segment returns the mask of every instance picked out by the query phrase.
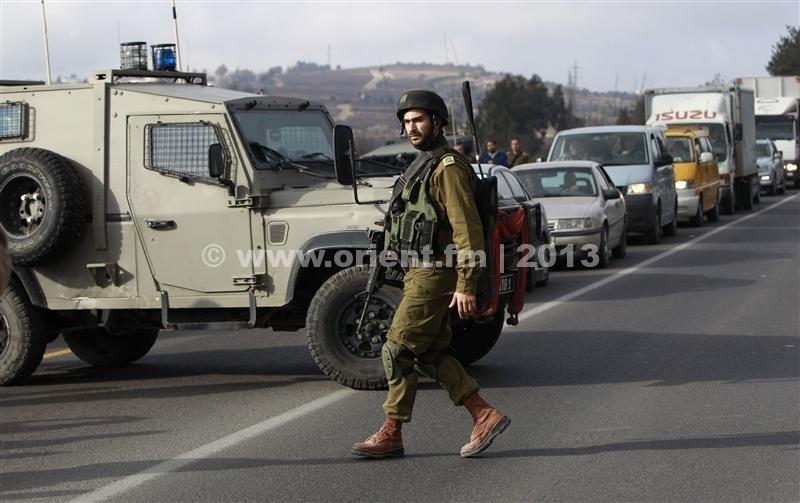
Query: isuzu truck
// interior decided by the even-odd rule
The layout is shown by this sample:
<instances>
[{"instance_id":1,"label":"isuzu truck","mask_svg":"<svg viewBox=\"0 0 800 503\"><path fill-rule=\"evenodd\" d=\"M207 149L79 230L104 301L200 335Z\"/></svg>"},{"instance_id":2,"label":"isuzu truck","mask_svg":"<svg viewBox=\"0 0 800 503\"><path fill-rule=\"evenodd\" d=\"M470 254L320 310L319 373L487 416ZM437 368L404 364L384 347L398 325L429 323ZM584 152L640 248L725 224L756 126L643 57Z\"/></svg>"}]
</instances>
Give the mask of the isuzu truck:
<instances>
[{"instance_id":1,"label":"isuzu truck","mask_svg":"<svg viewBox=\"0 0 800 503\"><path fill-rule=\"evenodd\" d=\"M668 126L682 124L702 127L708 130L714 154L717 161L720 177L721 210L731 214L736 206L749 211L759 200L759 184L755 150L754 94L752 90L737 86L650 89L645 92L645 108L648 126Z\"/></svg>"},{"instance_id":2,"label":"isuzu truck","mask_svg":"<svg viewBox=\"0 0 800 503\"><path fill-rule=\"evenodd\" d=\"M761 139L772 139L777 147L781 152L786 183L794 183L795 188L800 188L800 172L798 168L800 161L800 76L777 76L775 77L753 77L736 79L736 83L743 87L753 89L755 98L755 108L756 138Z\"/></svg>"}]
</instances>

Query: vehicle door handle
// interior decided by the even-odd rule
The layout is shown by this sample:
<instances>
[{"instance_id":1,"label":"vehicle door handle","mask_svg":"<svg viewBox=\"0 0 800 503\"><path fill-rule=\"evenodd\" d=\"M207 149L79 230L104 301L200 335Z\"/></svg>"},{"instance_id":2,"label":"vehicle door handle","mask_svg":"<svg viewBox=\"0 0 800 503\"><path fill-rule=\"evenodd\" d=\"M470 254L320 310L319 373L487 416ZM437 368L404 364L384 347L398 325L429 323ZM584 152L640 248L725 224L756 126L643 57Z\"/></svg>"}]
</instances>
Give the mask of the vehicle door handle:
<instances>
[{"instance_id":1,"label":"vehicle door handle","mask_svg":"<svg viewBox=\"0 0 800 503\"><path fill-rule=\"evenodd\" d=\"M146 223L147 227L156 230L168 230L176 228L176 223L172 220L162 220L146 219Z\"/></svg>"}]
</instances>

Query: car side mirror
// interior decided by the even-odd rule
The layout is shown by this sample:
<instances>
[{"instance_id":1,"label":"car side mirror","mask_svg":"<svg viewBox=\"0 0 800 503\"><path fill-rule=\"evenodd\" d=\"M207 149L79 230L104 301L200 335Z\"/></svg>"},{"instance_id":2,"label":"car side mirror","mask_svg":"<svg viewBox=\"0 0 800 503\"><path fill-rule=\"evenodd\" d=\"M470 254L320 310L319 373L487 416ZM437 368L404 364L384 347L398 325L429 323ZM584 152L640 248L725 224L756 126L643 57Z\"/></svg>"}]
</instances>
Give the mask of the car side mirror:
<instances>
[{"instance_id":1,"label":"car side mirror","mask_svg":"<svg viewBox=\"0 0 800 503\"><path fill-rule=\"evenodd\" d=\"M774 154L774 159L778 160L782 160L782 152L779 151Z\"/></svg>"},{"instance_id":2,"label":"car side mirror","mask_svg":"<svg viewBox=\"0 0 800 503\"><path fill-rule=\"evenodd\" d=\"M602 193L604 198L607 200L610 200L619 199L621 196L620 192L616 189L603 189Z\"/></svg>"},{"instance_id":3,"label":"car side mirror","mask_svg":"<svg viewBox=\"0 0 800 503\"><path fill-rule=\"evenodd\" d=\"M224 152L221 144L217 143L209 145L208 152L208 156L209 174L211 178L219 179L225 175L225 171L226 166Z\"/></svg>"},{"instance_id":4,"label":"car side mirror","mask_svg":"<svg viewBox=\"0 0 800 503\"><path fill-rule=\"evenodd\" d=\"M673 157L668 153L663 153L656 161L656 167L660 167L668 165L673 163Z\"/></svg>"},{"instance_id":5,"label":"car side mirror","mask_svg":"<svg viewBox=\"0 0 800 503\"><path fill-rule=\"evenodd\" d=\"M713 153L711 152L702 152L700 155L700 163L708 163L712 161L713 161L714 157Z\"/></svg>"},{"instance_id":6,"label":"car side mirror","mask_svg":"<svg viewBox=\"0 0 800 503\"><path fill-rule=\"evenodd\" d=\"M334 128L333 138L334 142L334 168L337 182L343 185L353 185L354 181L353 138L353 133L351 127L344 125L336 125Z\"/></svg>"}]
</instances>

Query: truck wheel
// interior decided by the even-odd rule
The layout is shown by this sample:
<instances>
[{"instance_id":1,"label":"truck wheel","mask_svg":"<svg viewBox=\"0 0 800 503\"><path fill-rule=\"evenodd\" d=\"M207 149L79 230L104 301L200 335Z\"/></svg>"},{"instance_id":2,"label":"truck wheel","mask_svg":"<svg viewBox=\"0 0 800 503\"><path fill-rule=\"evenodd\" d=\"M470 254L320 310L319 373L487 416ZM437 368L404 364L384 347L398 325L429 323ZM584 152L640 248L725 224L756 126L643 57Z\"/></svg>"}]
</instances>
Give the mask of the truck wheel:
<instances>
[{"instance_id":1,"label":"truck wheel","mask_svg":"<svg viewBox=\"0 0 800 503\"><path fill-rule=\"evenodd\" d=\"M751 180L743 181L742 191L743 195L742 202L742 206L743 210L748 211L752 210L754 206L754 197L752 193Z\"/></svg>"},{"instance_id":2,"label":"truck wheel","mask_svg":"<svg viewBox=\"0 0 800 503\"><path fill-rule=\"evenodd\" d=\"M724 205L720 208L722 214L731 215L735 213L736 203L734 194L735 190L731 190L729 196Z\"/></svg>"},{"instance_id":3,"label":"truck wheel","mask_svg":"<svg viewBox=\"0 0 800 503\"><path fill-rule=\"evenodd\" d=\"M464 365L472 364L488 354L495 345L503 329L506 305L500 304L493 318L482 323L477 323L473 320L461 320L455 311L451 311L451 329L453 335L451 345L455 353L455 357Z\"/></svg>"},{"instance_id":4,"label":"truck wheel","mask_svg":"<svg viewBox=\"0 0 800 503\"><path fill-rule=\"evenodd\" d=\"M660 243L662 236L663 230L661 224L661 212L660 207L657 207L653 220L652 228L648 230L646 234L646 241L650 244L656 244Z\"/></svg>"},{"instance_id":5,"label":"truck wheel","mask_svg":"<svg viewBox=\"0 0 800 503\"><path fill-rule=\"evenodd\" d=\"M86 222L87 204L82 181L69 162L59 155L46 150L30 148L13 149L0 157L0 226L8 234L9 252L15 264L27 266L49 262L63 255L79 238Z\"/></svg>"},{"instance_id":6,"label":"truck wheel","mask_svg":"<svg viewBox=\"0 0 800 503\"><path fill-rule=\"evenodd\" d=\"M2 295L0 302L0 385L7 385L20 383L29 377L37 368L41 362L47 342L46 327L44 323L44 314L41 309L32 305L22 286L16 279L12 279L10 283Z\"/></svg>"},{"instance_id":7,"label":"truck wheel","mask_svg":"<svg viewBox=\"0 0 800 503\"><path fill-rule=\"evenodd\" d=\"M154 344L159 333L158 329L139 329L121 334L112 334L102 328L97 328L86 331L72 332L65 332L63 336L69 348L79 359L93 366L104 367L122 366L138 360L146 355Z\"/></svg>"},{"instance_id":8,"label":"truck wheel","mask_svg":"<svg viewBox=\"0 0 800 503\"><path fill-rule=\"evenodd\" d=\"M364 297L359 295L364 292L369 276L369 268L365 266L356 266L341 271L329 278L320 288L312 300L308 310L306 322L308 346L312 357L322 372L343 385L356 389L386 389L388 385L381 357L381 350L393 318L402 298L402 291L398 288L384 285L371 297L363 329L364 336L356 335L356 327L364 307Z\"/></svg>"}]
</instances>

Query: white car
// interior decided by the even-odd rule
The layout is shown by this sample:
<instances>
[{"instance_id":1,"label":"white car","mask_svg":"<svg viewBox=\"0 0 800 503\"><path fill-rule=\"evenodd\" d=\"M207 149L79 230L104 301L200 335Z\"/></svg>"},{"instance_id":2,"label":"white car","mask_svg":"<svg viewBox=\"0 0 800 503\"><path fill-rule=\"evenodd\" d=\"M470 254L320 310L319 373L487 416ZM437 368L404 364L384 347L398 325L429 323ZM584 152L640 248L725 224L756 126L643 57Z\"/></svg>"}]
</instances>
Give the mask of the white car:
<instances>
[{"instance_id":1,"label":"white car","mask_svg":"<svg viewBox=\"0 0 800 503\"><path fill-rule=\"evenodd\" d=\"M611 255L620 259L626 255L626 237L627 211L624 199L607 174L597 163L589 161L564 161L555 162L523 164L514 168L513 172L522 182L534 198L542 203L549 217L548 226L557 250L561 255L569 246L577 253L591 254L593 248L599 256L598 267L608 267Z\"/></svg>"},{"instance_id":2,"label":"white car","mask_svg":"<svg viewBox=\"0 0 800 503\"><path fill-rule=\"evenodd\" d=\"M756 141L756 150L758 170L761 190L767 191L768 195L784 194L786 189L786 182L782 159L782 153L777 148L771 139L762 139Z\"/></svg>"}]
</instances>

